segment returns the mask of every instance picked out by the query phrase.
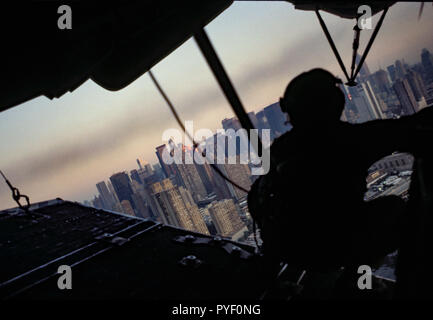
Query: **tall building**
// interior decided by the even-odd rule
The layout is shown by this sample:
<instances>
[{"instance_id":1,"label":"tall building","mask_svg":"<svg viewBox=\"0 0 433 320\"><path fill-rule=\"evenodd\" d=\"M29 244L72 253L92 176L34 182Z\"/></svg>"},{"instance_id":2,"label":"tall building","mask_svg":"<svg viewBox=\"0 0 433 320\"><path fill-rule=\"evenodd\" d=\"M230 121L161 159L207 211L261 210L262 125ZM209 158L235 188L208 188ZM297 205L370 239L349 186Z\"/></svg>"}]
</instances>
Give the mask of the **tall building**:
<instances>
[{"instance_id":1,"label":"tall building","mask_svg":"<svg viewBox=\"0 0 433 320\"><path fill-rule=\"evenodd\" d=\"M359 79L360 77L361 82L365 79L370 75L370 72L366 62L366 60L364 60L364 62L358 74ZM361 57L359 53L357 53L355 61L357 67L359 65L361 58Z\"/></svg>"},{"instance_id":2,"label":"tall building","mask_svg":"<svg viewBox=\"0 0 433 320\"><path fill-rule=\"evenodd\" d=\"M223 199L225 200L216 201L212 202L207 208L210 215L218 233L219 234L224 237L232 237L236 233L243 229L245 226L240 217L237 209L232 199Z\"/></svg>"},{"instance_id":3,"label":"tall building","mask_svg":"<svg viewBox=\"0 0 433 320\"><path fill-rule=\"evenodd\" d=\"M95 185L101 197L104 204L104 208L108 210L112 210L114 206L115 202L115 200L113 196L108 189L106 183L103 181L100 182Z\"/></svg>"},{"instance_id":4,"label":"tall building","mask_svg":"<svg viewBox=\"0 0 433 320\"><path fill-rule=\"evenodd\" d=\"M247 140L248 142L247 134L243 131L238 131L243 129L238 119L234 118L227 119L222 120L222 126L226 132L225 136L219 138L224 138L226 141L226 145L231 144L236 145L236 149L233 151L237 154L240 154L242 152L247 152L247 150L243 149L242 150L242 146L248 145ZM231 151L226 148L226 154Z\"/></svg>"},{"instance_id":5,"label":"tall building","mask_svg":"<svg viewBox=\"0 0 433 320\"><path fill-rule=\"evenodd\" d=\"M396 76L396 69L394 65L391 65L387 67L388 72L390 76L392 82L393 82L397 79Z\"/></svg>"},{"instance_id":6,"label":"tall building","mask_svg":"<svg viewBox=\"0 0 433 320\"><path fill-rule=\"evenodd\" d=\"M234 163L226 163L224 166L225 170L227 173L228 178L247 190L251 187L252 182L250 178L251 174L250 167L246 164L241 164L239 155L235 159L231 159ZM233 194L236 199L239 199L248 195L243 191L236 187L228 183L229 189L232 189L234 194Z\"/></svg>"},{"instance_id":7,"label":"tall building","mask_svg":"<svg viewBox=\"0 0 433 320\"><path fill-rule=\"evenodd\" d=\"M228 118L226 118L222 120L222 125L224 129L225 130L232 129L236 131L242 128L242 127L239 121L236 117L235 117L227 119Z\"/></svg>"},{"instance_id":8,"label":"tall building","mask_svg":"<svg viewBox=\"0 0 433 320\"><path fill-rule=\"evenodd\" d=\"M410 115L418 111L417 104L415 97L409 83L408 83L407 79L397 79L394 84L393 88L400 102L402 110L403 115Z\"/></svg>"},{"instance_id":9,"label":"tall building","mask_svg":"<svg viewBox=\"0 0 433 320\"><path fill-rule=\"evenodd\" d=\"M133 201L135 208L136 216L143 218L151 218L151 213L150 215L149 210L145 202L145 201L140 194L141 193L134 193L132 196Z\"/></svg>"},{"instance_id":10,"label":"tall building","mask_svg":"<svg viewBox=\"0 0 433 320\"><path fill-rule=\"evenodd\" d=\"M199 165L204 172L205 170L211 184L212 191L215 192L218 199L227 199L231 197L231 193L227 185L225 180L207 164ZM218 141L224 140L225 136L220 134L216 134L209 139L213 139L214 157L214 163L219 169L221 171L226 175L224 167L224 164L220 164L218 163L216 155L219 154L222 156L222 162L225 162L226 156L226 151Z\"/></svg>"},{"instance_id":11,"label":"tall building","mask_svg":"<svg viewBox=\"0 0 433 320\"><path fill-rule=\"evenodd\" d=\"M145 208L138 206L138 210L142 210L141 213L145 218L147 217L160 222L166 223L164 219L159 215L160 211L159 211L157 203L156 204L155 199L152 195L151 185L146 184L140 185L133 180L132 185L134 189L134 194L140 195L140 198L133 201L141 201L145 203ZM155 181L151 184L156 183Z\"/></svg>"},{"instance_id":12,"label":"tall building","mask_svg":"<svg viewBox=\"0 0 433 320\"><path fill-rule=\"evenodd\" d=\"M164 223L172 225L193 231L200 232L204 234L209 234L206 224L191 196L188 190L182 187L174 186L170 179L165 179L152 185L152 190L159 213L162 218Z\"/></svg>"},{"instance_id":13,"label":"tall building","mask_svg":"<svg viewBox=\"0 0 433 320\"><path fill-rule=\"evenodd\" d=\"M108 180L107 183L108 190L109 190L114 199L115 204L118 208L118 205L120 205L120 202L114 189L112 184L110 180Z\"/></svg>"},{"instance_id":14,"label":"tall building","mask_svg":"<svg viewBox=\"0 0 433 320\"><path fill-rule=\"evenodd\" d=\"M163 155L165 151L167 148L166 144L162 144L164 145L157 146L156 149L156 155L158 159L162 169L166 178L168 178L173 175L176 175L176 172L174 167L173 164L166 164L164 160Z\"/></svg>"},{"instance_id":15,"label":"tall building","mask_svg":"<svg viewBox=\"0 0 433 320\"><path fill-rule=\"evenodd\" d=\"M395 64L396 72L396 78L399 79L404 78L404 77L406 73L406 69L404 65L400 60L396 60Z\"/></svg>"},{"instance_id":16,"label":"tall building","mask_svg":"<svg viewBox=\"0 0 433 320\"><path fill-rule=\"evenodd\" d=\"M211 194L211 193L215 192L214 187L211 176L212 174L212 169L209 164L206 162L203 164L199 164L195 163L196 168L198 173L205 188L207 194Z\"/></svg>"},{"instance_id":17,"label":"tall building","mask_svg":"<svg viewBox=\"0 0 433 320\"><path fill-rule=\"evenodd\" d=\"M366 101L374 116L374 119L385 119L384 113L372 87L370 81L366 81L359 86L363 89L360 92L364 97Z\"/></svg>"},{"instance_id":18,"label":"tall building","mask_svg":"<svg viewBox=\"0 0 433 320\"><path fill-rule=\"evenodd\" d=\"M260 110L256 115L256 116L258 123L258 129L262 130L265 129L270 129L270 125L265 115L264 110Z\"/></svg>"},{"instance_id":19,"label":"tall building","mask_svg":"<svg viewBox=\"0 0 433 320\"><path fill-rule=\"evenodd\" d=\"M182 179L184 185L192 194L196 202L205 199L207 196L207 192L195 164L177 164L178 170Z\"/></svg>"},{"instance_id":20,"label":"tall building","mask_svg":"<svg viewBox=\"0 0 433 320\"><path fill-rule=\"evenodd\" d=\"M149 207L147 203L147 199L144 191L145 187L140 183L135 180L131 180L131 186L133 190L132 198L133 202L135 208L136 216L144 218L154 218Z\"/></svg>"},{"instance_id":21,"label":"tall building","mask_svg":"<svg viewBox=\"0 0 433 320\"><path fill-rule=\"evenodd\" d=\"M135 216L135 212L132 206L130 201L128 200L122 200L120 203L123 210L121 211L124 213L133 216Z\"/></svg>"},{"instance_id":22,"label":"tall building","mask_svg":"<svg viewBox=\"0 0 433 320\"><path fill-rule=\"evenodd\" d=\"M353 97L351 93L350 94L350 89L354 89L351 87L349 87L343 84L339 85L339 86L345 96L345 108L343 113L346 120L347 121L351 123L356 123L357 121L358 114L358 110L353 100Z\"/></svg>"},{"instance_id":23,"label":"tall building","mask_svg":"<svg viewBox=\"0 0 433 320\"><path fill-rule=\"evenodd\" d=\"M235 196L235 192L233 186L229 183L217 173L213 171L213 182L216 189L216 194L218 199L225 199L234 198ZM216 164L216 165L222 174L226 177L228 177L228 174L226 170L225 164Z\"/></svg>"},{"instance_id":24,"label":"tall building","mask_svg":"<svg viewBox=\"0 0 433 320\"><path fill-rule=\"evenodd\" d=\"M120 172L115 174L110 177L110 180L120 203L122 204L122 201L127 200L131 206L133 205L133 201L132 196L133 192L130 181L129 176L124 172Z\"/></svg>"},{"instance_id":25,"label":"tall building","mask_svg":"<svg viewBox=\"0 0 433 320\"><path fill-rule=\"evenodd\" d=\"M205 199L207 196L207 192L196 165L193 158L193 150L189 150L183 146L180 152L182 152L182 163L176 164L177 170L178 171L182 181L182 185L186 187L192 194L196 202Z\"/></svg>"},{"instance_id":26,"label":"tall building","mask_svg":"<svg viewBox=\"0 0 433 320\"><path fill-rule=\"evenodd\" d=\"M146 161L145 160L141 161L138 159L136 159L136 161L139 167L139 169L141 169L149 173L150 174L154 173L153 172L152 166Z\"/></svg>"},{"instance_id":27,"label":"tall building","mask_svg":"<svg viewBox=\"0 0 433 320\"><path fill-rule=\"evenodd\" d=\"M159 163L155 163L157 164L152 165L152 169L154 173L155 177L156 176L158 180L160 180L164 179L164 175L161 165Z\"/></svg>"},{"instance_id":28,"label":"tall building","mask_svg":"<svg viewBox=\"0 0 433 320\"><path fill-rule=\"evenodd\" d=\"M104 204L101 196L94 196L94 198L91 202L91 206L93 206L95 208L100 209L104 209Z\"/></svg>"},{"instance_id":29,"label":"tall building","mask_svg":"<svg viewBox=\"0 0 433 320\"><path fill-rule=\"evenodd\" d=\"M422 51L421 56L421 60L423 68L424 68L425 74L426 85L431 84L433 83L433 57L431 53L425 47Z\"/></svg>"},{"instance_id":30,"label":"tall building","mask_svg":"<svg viewBox=\"0 0 433 320\"><path fill-rule=\"evenodd\" d=\"M390 93L391 85L389 81L387 72L385 70L381 69L379 70L373 74L374 81L378 90L381 92L383 92Z\"/></svg>"},{"instance_id":31,"label":"tall building","mask_svg":"<svg viewBox=\"0 0 433 320\"><path fill-rule=\"evenodd\" d=\"M358 117L356 122L361 123L377 119L381 119L385 118L381 105L376 96L369 81L366 81L354 87L349 88L349 91L352 93L351 98L353 103L356 107Z\"/></svg>"},{"instance_id":32,"label":"tall building","mask_svg":"<svg viewBox=\"0 0 433 320\"><path fill-rule=\"evenodd\" d=\"M204 234L210 234L205 221L198 207L194 201L189 191L183 187L179 187L178 190L180 195L182 199L183 204L185 207L193 223L194 227L195 228L191 229Z\"/></svg>"},{"instance_id":33,"label":"tall building","mask_svg":"<svg viewBox=\"0 0 433 320\"><path fill-rule=\"evenodd\" d=\"M406 75L405 77L407 80L411 88L414 95L416 101L421 101L423 97L427 99L427 92L423 81L421 77L416 71L410 70L409 70Z\"/></svg>"},{"instance_id":34,"label":"tall building","mask_svg":"<svg viewBox=\"0 0 433 320\"><path fill-rule=\"evenodd\" d=\"M276 102L264 108L264 113L269 124L273 138L279 137L280 136L284 133L290 129L285 123L287 118L285 114L282 111L280 107L279 102Z\"/></svg>"},{"instance_id":35,"label":"tall building","mask_svg":"<svg viewBox=\"0 0 433 320\"><path fill-rule=\"evenodd\" d=\"M139 175L137 170L135 169L134 169L130 171L130 175L131 179L141 184L142 183L143 183Z\"/></svg>"},{"instance_id":36,"label":"tall building","mask_svg":"<svg viewBox=\"0 0 433 320\"><path fill-rule=\"evenodd\" d=\"M254 128L258 129L259 127L258 119L257 118L254 112L249 112L248 115L254 127Z\"/></svg>"}]
</instances>

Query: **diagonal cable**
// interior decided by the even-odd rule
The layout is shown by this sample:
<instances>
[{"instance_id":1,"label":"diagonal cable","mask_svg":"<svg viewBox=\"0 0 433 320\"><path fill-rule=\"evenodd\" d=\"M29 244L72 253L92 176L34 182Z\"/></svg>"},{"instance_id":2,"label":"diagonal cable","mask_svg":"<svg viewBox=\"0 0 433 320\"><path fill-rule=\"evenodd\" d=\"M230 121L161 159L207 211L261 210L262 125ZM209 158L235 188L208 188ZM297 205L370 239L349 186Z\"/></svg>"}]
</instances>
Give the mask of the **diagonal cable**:
<instances>
[{"instance_id":1,"label":"diagonal cable","mask_svg":"<svg viewBox=\"0 0 433 320\"><path fill-rule=\"evenodd\" d=\"M343 62L340 56L332 38L327 28L325 23L320 14L318 9L317 7L315 11L318 18L320 24L327 39L336 58L343 72L346 77L348 82L350 82L350 79Z\"/></svg>"}]
</instances>

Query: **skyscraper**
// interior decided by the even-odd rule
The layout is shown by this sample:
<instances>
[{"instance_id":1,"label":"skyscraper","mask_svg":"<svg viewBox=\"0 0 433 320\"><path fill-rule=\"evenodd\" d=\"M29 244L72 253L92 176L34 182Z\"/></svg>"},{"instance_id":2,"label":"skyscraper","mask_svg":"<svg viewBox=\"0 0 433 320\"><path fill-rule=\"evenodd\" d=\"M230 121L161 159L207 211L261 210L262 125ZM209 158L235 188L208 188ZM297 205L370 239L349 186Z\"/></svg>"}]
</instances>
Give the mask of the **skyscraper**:
<instances>
[{"instance_id":1,"label":"skyscraper","mask_svg":"<svg viewBox=\"0 0 433 320\"><path fill-rule=\"evenodd\" d=\"M161 165L158 163L152 165L152 169L154 173L154 174L157 178L158 180L162 180L164 177L164 175Z\"/></svg>"},{"instance_id":2,"label":"skyscraper","mask_svg":"<svg viewBox=\"0 0 433 320\"><path fill-rule=\"evenodd\" d=\"M360 70L358 75L359 75L360 80L362 81L367 78L370 74L370 72L366 62L366 60L364 60L364 62ZM355 61L357 67L359 65L361 58L360 54L358 53L357 53Z\"/></svg>"},{"instance_id":3,"label":"skyscraper","mask_svg":"<svg viewBox=\"0 0 433 320\"><path fill-rule=\"evenodd\" d=\"M137 157L136 161L139 167L139 169L142 169L142 166L140 161Z\"/></svg>"},{"instance_id":4,"label":"skyscraper","mask_svg":"<svg viewBox=\"0 0 433 320\"><path fill-rule=\"evenodd\" d=\"M215 191L214 189L214 185L212 183L212 177L211 179L212 170L210 166L206 161L204 164L199 164L195 163L196 168L202 181L207 193L208 194L209 194Z\"/></svg>"},{"instance_id":5,"label":"skyscraper","mask_svg":"<svg viewBox=\"0 0 433 320\"><path fill-rule=\"evenodd\" d=\"M155 197L152 197L151 185L147 185L139 184L132 180L132 186L135 194L137 194L141 197L133 201L140 201L145 204L145 208L141 207L142 206L137 206L138 210L141 210L141 216L148 217L154 220L161 222L166 223L166 221L160 217L158 207L155 201ZM155 181L151 184L156 183Z\"/></svg>"},{"instance_id":6,"label":"skyscraper","mask_svg":"<svg viewBox=\"0 0 433 320\"><path fill-rule=\"evenodd\" d=\"M431 53L425 47L422 51L421 56L421 60L425 73L425 77L426 83L427 85L433 83L433 57Z\"/></svg>"},{"instance_id":7,"label":"skyscraper","mask_svg":"<svg viewBox=\"0 0 433 320\"><path fill-rule=\"evenodd\" d=\"M218 199L227 199L231 197L231 193L227 185L225 180L207 164L202 166L206 172L208 176L212 186L212 190L215 192ZM214 139L214 146L215 154L220 151L223 156L225 160L225 152L223 149L221 150L218 149L217 139L221 139L221 135L216 134L211 138ZM224 164L218 164L215 160L215 164L227 177L227 174L224 168Z\"/></svg>"},{"instance_id":8,"label":"skyscraper","mask_svg":"<svg viewBox=\"0 0 433 320\"><path fill-rule=\"evenodd\" d=\"M352 123L353 123L357 122L358 114L358 110L353 100L352 94L350 93L349 89L350 88L343 84L338 85L343 92L345 96L345 108L342 115L342 121L346 121Z\"/></svg>"},{"instance_id":9,"label":"skyscraper","mask_svg":"<svg viewBox=\"0 0 433 320\"><path fill-rule=\"evenodd\" d=\"M136 209L135 210L136 214L138 217L147 218L151 218L149 211L144 199L143 198L140 193L137 192L132 195L133 202Z\"/></svg>"},{"instance_id":10,"label":"skyscraper","mask_svg":"<svg viewBox=\"0 0 433 320\"><path fill-rule=\"evenodd\" d=\"M390 76L392 82L394 82L396 79L396 70L394 65L391 65L387 67L388 72Z\"/></svg>"},{"instance_id":11,"label":"skyscraper","mask_svg":"<svg viewBox=\"0 0 433 320\"><path fill-rule=\"evenodd\" d=\"M287 131L290 128L285 124L286 118L280 107L278 102L276 102L264 108L264 113L268 122L270 126L270 128L274 138L278 137Z\"/></svg>"},{"instance_id":12,"label":"skyscraper","mask_svg":"<svg viewBox=\"0 0 433 320\"><path fill-rule=\"evenodd\" d=\"M391 85L389 81L387 72L385 70L381 69L379 70L373 74L374 81L378 90L381 92L391 93L390 92Z\"/></svg>"},{"instance_id":13,"label":"skyscraper","mask_svg":"<svg viewBox=\"0 0 433 320\"><path fill-rule=\"evenodd\" d=\"M214 224L217 230L218 234L225 237L232 237L235 233L239 231L246 226L244 224L241 220L237 209L232 199L224 199L226 200L216 201L212 202L207 208Z\"/></svg>"},{"instance_id":14,"label":"skyscraper","mask_svg":"<svg viewBox=\"0 0 433 320\"><path fill-rule=\"evenodd\" d=\"M128 200L129 204L133 207L133 201L132 196L133 192L128 175L124 172L120 172L115 174L110 177L110 180L116 193L118 199L121 204L123 200Z\"/></svg>"},{"instance_id":15,"label":"skyscraper","mask_svg":"<svg viewBox=\"0 0 433 320\"><path fill-rule=\"evenodd\" d=\"M182 185L182 182L180 174L175 163L170 163L172 164L165 163L164 159L163 154L169 150L166 144L156 147L156 154L160 164L165 177L171 179L175 184L179 186ZM171 139L168 143L174 147L174 143ZM169 149L172 151L173 151L173 149Z\"/></svg>"},{"instance_id":16,"label":"skyscraper","mask_svg":"<svg viewBox=\"0 0 433 320\"><path fill-rule=\"evenodd\" d=\"M131 202L128 200L122 200L120 203L123 210L121 211L124 213L133 216L135 216L135 212L133 208L132 207Z\"/></svg>"},{"instance_id":17,"label":"skyscraper","mask_svg":"<svg viewBox=\"0 0 433 320\"><path fill-rule=\"evenodd\" d=\"M175 170L172 165L173 164L166 164L164 160L163 155L167 147L164 143L163 145L157 146L156 149L156 154L162 169L166 178L168 178L172 175L174 175L177 173L173 170Z\"/></svg>"},{"instance_id":18,"label":"skyscraper","mask_svg":"<svg viewBox=\"0 0 433 320\"><path fill-rule=\"evenodd\" d=\"M141 161L138 159L136 159L136 161L139 167L139 170L143 170L143 171L148 173L148 175L153 174L153 170L151 165L146 161L145 160Z\"/></svg>"},{"instance_id":19,"label":"skyscraper","mask_svg":"<svg viewBox=\"0 0 433 320\"><path fill-rule=\"evenodd\" d=\"M130 173L131 179L141 184L143 183L139 175L137 170L135 169L131 170Z\"/></svg>"},{"instance_id":20,"label":"skyscraper","mask_svg":"<svg viewBox=\"0 0 433 320\"><path fill-rule=\"evenodd\" d=\"M209 234L206 224L191 196L188 190L182 187L178 187L173 185L170 179L164 179L163 181L153 184L152 187L153 196L155 199L160 216L162 217L165 223L193 231Z\"/></svg>"},{"instance_id":21,"label":"skyscraper","mask_svg":"<svg viewBox=\"0 0 433 320\"><path fill-rule=\"evenodd\" d=\"M420 101L423 97L426 98L427 96L427 92L423 81L421 77L416 71L410 70L409 70L406 75L405 77L407 80L411 88L414 95L416 101Z\"/></svg>"},{"instance_id":22,"label":"skyscraper","mask_svg":"<svg viewBox=\"0 0 433 320\"><path fill-rule=\"evenodd\" d=\"M242 128L242 127L238 119L234 117L232 118L226 118L222 120L222 125L224 129L225 130L232 129L236 131Z\"/></svg>"},{"instance_id":23,"label":"skyscraper","mask_svg":"<svg viewBox=\"0 0 433 320\"><path fill-rule=\"evenodd\" d=\"M256 115L256 117L258 121L258 128L261 130L266 129L270 129L270 125L265 115L264 110L260 110Z\"/></svg>"},{"instance_id":24,"label":"skyscraper","mask_svg":"<svg viewBox=\"0 0 433 320\"><path fill-rule=\"evenodd\" d=\"M371 85L370 81L364 81L366 82L360 84L360 92L364 97L370 110L373 115L373 119L383 119L387 118L384 115L383 111Z\"/></svg>"},{"instance_id":25,"label":"skyscraper","mask_svg":"<svg viewBox=\"0 0 433 320\"><path fill-rule=\"evenodd\" d=\"M358 117L357 122L360 123L377 119L381 119L385 118L383 111L379 102L375 94L369 81L366 81L354 87L348 89L353 92L352 101L355 105L358 113Z\"/></svg>"},{"instance_id":26,"label":"skyscraper","mask_svg":"<svg viewBox=\"0 0 433 320\"><path fill-rule=\"evenodd\" d=\"M242 187L248 191L251 186L252 182L250 178L251 174L250 169L247 164L241 164L239 155L234 159L236 163L228 163L224 165L225 170L229 179L235 182ZM229 189L233 188L235 199L239 199L247 195L245 192L234 186L229 185Z\"/></svg>"},{"instance_id":27,"label":"skyscraper","mask_svg":"<svg viewBox=\"0 0 433 320\"><path fill-rule=\"evenodd\" d=\"M396 78L399 79L404 78L404 77L406 73L406 69L402 62L400 60L396 60L395 64L396 70Z\"/></svg>"},{"instance_id":28,"label":"skyscraper","mask_svg":"<svg viewBox=\"0 0 433 320\"><path fill-rule=\"evenodd\" d=\"M408 79L397 79L394 84L393 88L400 102L400 103L402 110L403 115L410 115L416 112L417 112L417 103L415 97L409 84L407 80Z\"/></svg>"},{"instance_id":29,"label":"skyscraper","mask_svg":"<svg viewBox=\"0 0 433 320\"><path fill-rule=\"evenodd\" d=\"M254 112L249 112L248 115L254 127L254 128L258 129L259 127L258 119L257 118Z\"/></svg>"},{"instance_id":30,"label":"skyscraper","mask_svg":"<svg viewBox=\"0 0 433 320\"><path fill-rule=\"evenodd\" d=\"M207 191L201 178L196 165L193 158L193 150L188 149L183 146L177 151L182 152L182 163L175 164L181 178L182 184L184 186L191 192L195 201L199 201L205 199L207 195Z\"/></svg>"},{"instance_id":31,"label":"skyscraper","mask_svg":"<svg viewBox=\"0 0 433 320\"><path fill-rule=\"evenodd\" d=\"M100 182L95 185L101 197L104 204L104 208L108 210L112 210L115 203L115 200L113 196L108 189L106 183L103 181Z\"/></svg>"},{"instance_id":32,"label":"skyscraper","mask_svg":"<svg viewBox=\"0 0 433 320\"><path fill-rule=\"evenodd\" d=\"M91 201L91 205L95 208L100 209L104 209L104 204L102 200L102 197L100 196L95 196L93 200Z\"/></svg>"}]
</instances>

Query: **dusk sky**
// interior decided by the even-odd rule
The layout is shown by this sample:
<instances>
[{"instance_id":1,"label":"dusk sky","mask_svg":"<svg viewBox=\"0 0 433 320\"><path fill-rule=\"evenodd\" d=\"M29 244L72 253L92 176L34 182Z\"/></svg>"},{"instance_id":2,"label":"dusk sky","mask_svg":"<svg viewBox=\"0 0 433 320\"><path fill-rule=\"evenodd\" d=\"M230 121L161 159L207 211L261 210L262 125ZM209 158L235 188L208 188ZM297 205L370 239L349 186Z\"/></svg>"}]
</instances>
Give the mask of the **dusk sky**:
<instances>
[{"instance_id":1,"label":"dusk sky","mask_svg":"<svg viewBox=\"0 0 433 320\"><path fill-rule=\"evenodd\" d=\"M90 199L97 193L95 184L110 177L113 173L136 168L136 158L156 164L155 147L163 143L162 134L164 130L178 127L168 108L146 74L124 89L117 92L106 91L90 80L74 91L54 100L40 97L0 113L0 167L14 185L34 202L60 197L66 200L79 200ZM257 111L279 99L289 81L299 73L317 67L322 67L342 77L342 73L321 29L314 12L295 10L292 4L285 2L236 2L205 28L248 111ZM190 39L152 69L155 75L184 120L193 120L195 129L208 128L214 131L221 126L221 119L234 116L194 41ZM422 48L428 48L433 54L433 6L427 2L421 20L417 20L420 3L399 3L391 7L366 61L372 72L389 65L402 58L409 64L419 62ZM354 21L323 13L324 18L348 69L350 65ZM5 183L0 181L0 209L16 206ZM361 54L373 30L361 32ZM374 27L380 14L373 18Z\"/></svg>"}]
</instances>

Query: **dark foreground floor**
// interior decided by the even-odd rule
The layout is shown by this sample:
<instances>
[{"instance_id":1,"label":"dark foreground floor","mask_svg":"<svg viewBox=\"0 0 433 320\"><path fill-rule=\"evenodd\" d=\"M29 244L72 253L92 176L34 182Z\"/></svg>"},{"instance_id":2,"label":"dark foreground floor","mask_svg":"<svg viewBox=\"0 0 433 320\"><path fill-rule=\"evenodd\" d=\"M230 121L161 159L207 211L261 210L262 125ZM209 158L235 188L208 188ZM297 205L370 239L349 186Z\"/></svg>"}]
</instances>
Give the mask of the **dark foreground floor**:
<instances>
[{"instance_id":1,"label":"dark foreground floor","mask_svg":"<svg viewBox=\"0 0 433 320\"><path fill-rule=\"evenodd\" d=\"M235 299L258 299L264 290L263 270L258 257L253 255L254 247L187 231L150 221L115 213L98 210L67 201L55 200L44 204L32 211L32 216L13 209L0 212L0 297L4 299L102 299L108 298L157 300L158 299L188 300ZM69 265L72 269L72 290L59 290L57 283L60 276L57 272L60 265Z\"/></svg>"}]
</instances>

